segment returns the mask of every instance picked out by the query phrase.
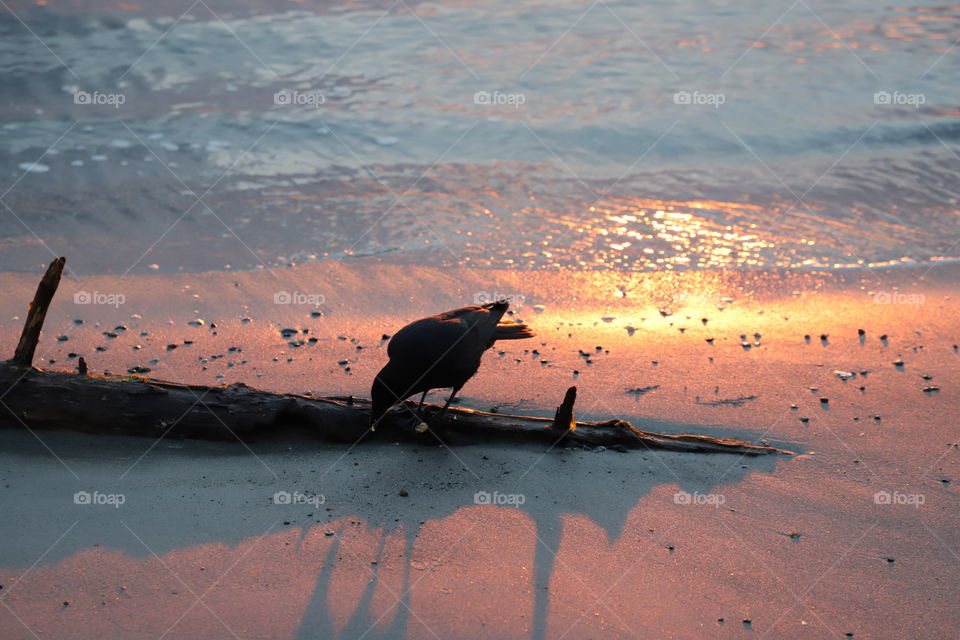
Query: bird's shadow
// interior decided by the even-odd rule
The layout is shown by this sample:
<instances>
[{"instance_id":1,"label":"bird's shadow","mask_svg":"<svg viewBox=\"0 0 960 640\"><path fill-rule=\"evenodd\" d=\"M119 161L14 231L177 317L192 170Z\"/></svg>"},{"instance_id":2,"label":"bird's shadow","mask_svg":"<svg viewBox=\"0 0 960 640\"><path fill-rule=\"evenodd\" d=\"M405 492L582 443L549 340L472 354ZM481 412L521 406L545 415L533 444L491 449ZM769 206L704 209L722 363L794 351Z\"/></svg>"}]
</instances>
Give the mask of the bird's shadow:
<instances>
[{"instance_id":1,"label":"bird's shadow","mask_svg":"<svg viewBox=\"0 0 960 640\"><path fill-rule=\"evenodd\" d=\"M704 454L643 450L625 452L529 443L496 443L452 433L450 446L370 441L354 445L329 444L304 435L278 434L277 439L248 444L178 441L175 449L152 450L153 465L184 464L205 472L204 478L216 481L217 470L244 464L249 471L259 466L250 454L281 473L238 491L250 494L248 510L224 511L208 532L194 526L187 536L150 541L150 552L159 554L212 542L233 546L262 535L269 520L275 520L278 513L266 498L278 491L288 491L323 476L319 488L329 487L327 499L337 506L333 517L317 510L311 523L305 516L306 509L295 509L290 525L302 527L303 537L317 527L328 527L347 520L363 522L367 530L380 531L378 557L388 534L403 530L405 571L394 618L387 629L376 628L370 606L378 582L374 571L345 626L335 630L329 608L331 581L342 538L338 534L326 554L296 637L403 638L411 621L410 568L417 536L426 523L441 521L464 508L516 508L532 521L536 544L533 577L533 638L546 637L548 604L547 595L562 532L562 516L584 516L606 531L609 541L620 539L629 513L641 500L660 485L673 485L690 494L709 494L719 486L737 483L750 473L771 473L782 456L741 457L731 454ZM153 440L142 438L108 438L78 434L43 434L68 465L137 458ZM44 559L47 563L97 545L121 549L133 556L145 555L144 546L118 526L108 530L80 526ZM15 453L30 458L51 456L48 449L25 437L12 446ZM697 431L749 440L758 434L719 427ZM671 433L690 431L690 426L663 422L636 426ZM498 507L485 495L523 495L523 503ZM136 523L135 516L125 515L125 526L137 531L148 530L151 522ZM250 508L263 513L251 517ZM135 499L150 500L148 494Z\"/></svg>"}]
</instances>

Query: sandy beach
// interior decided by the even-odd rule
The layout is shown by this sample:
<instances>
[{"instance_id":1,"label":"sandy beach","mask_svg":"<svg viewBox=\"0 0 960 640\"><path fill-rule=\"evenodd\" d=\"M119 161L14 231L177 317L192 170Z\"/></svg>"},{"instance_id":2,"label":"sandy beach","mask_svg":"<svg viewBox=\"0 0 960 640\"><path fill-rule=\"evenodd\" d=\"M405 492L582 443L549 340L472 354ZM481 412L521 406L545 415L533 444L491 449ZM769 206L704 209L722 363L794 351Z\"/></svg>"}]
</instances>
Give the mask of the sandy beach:
<instances>
[{"instance_id":1,"label":"sandy beach","mask_svg":"<svg viewBox=\"0 0 960 640\"><path fill-rule=\"evenodd\" d=\"M49 314L36 365L70 371L81 354L95 373L145 367L153 377L206 384L245 383L276 391L368 395L370 378L386 359L383 337L402 320L497 293L521 300L515 316L537 327L538 338L488 353L480 372L463 390L463 406L549 416L570 383L580 389L580 417L621 417L644 429L765 441L796 455L752 457L468 443L445 448L402 443L340 445L280 438L248 445L8 430L0 434L4 501L0 624L4 637L123 638L597 638L601 637L950 638L958 623L957 594L957 341L956 265L878 270L713 272L650 274L446 270L338 262L265 272L65 278ZM23 309L36 279L26 274L4 278L2 309ZM11 352L22 314L6 314L0 350ZM307 330L301 347L280 336L283 327ZM91 504L75 504L75 492L89 492ZM275 504L276 492L291 494L290 504Z\"/></svg>"}]
</instances>

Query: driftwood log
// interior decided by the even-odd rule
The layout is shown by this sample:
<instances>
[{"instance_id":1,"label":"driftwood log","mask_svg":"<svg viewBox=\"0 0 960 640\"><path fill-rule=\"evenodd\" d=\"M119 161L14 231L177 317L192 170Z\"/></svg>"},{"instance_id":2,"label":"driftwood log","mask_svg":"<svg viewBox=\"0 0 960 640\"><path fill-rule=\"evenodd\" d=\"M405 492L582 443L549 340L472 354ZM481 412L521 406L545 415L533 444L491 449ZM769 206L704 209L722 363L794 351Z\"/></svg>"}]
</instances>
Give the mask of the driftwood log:
<instances>
[{"instance_id":1,"label":"driftwood log","mask_svg":"<svg viewBox=\"0 0 960 640\"><path fill-rule=\"evenodd\" d=\"M240 383L224 386L189 385L133 375L89 375L81 362L81 373L42 370L32 366L32 359L49 305L57 287L66 260L61 257L52 263L40 283L30 307L14 358L0 365L0 385L6 410L0 410L0 427L58 430L157 437L162 436L223 440L267 438L291 427L306 430L325 440L355 443L365 437L425 438L412 430L409 411L394 411L387 415L375 433L369 431L370 400L348 397L316 397L259 390ZM578 443L622 449L664 449L677 451L758 455L790 452L737 440L694 435L671 435L638 430L627 421L579 422L574 417L575 387L570 387L553 419L492 413L451 407L444 422L446 430L492 439L516 439L568 445ZM428 416L440 411L439 406L424 406Z\"/></svg>"}]
</instances>

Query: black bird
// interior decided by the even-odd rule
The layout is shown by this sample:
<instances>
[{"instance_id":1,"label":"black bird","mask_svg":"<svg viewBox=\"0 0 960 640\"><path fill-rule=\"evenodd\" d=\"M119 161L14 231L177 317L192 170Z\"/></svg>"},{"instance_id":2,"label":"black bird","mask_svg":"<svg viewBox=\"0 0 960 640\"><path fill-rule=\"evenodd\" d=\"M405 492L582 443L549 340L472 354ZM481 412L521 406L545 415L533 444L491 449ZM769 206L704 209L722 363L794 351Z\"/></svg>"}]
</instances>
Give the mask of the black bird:
<instances>
[{"instance_id":1,"label":"black bird","mask_svg":"<svg viewBox=\"0 0 960 640\"><path fill-rule=\"evenodd\" d=\"M498 340L530 338L536 335L526 324L500 321L510 305L507 301L498 301L480 306L465 307L414 321L401 329L393 336L388 345L389 362L375 377L371 392L372 403L371 424L373 429L386 412L415 393L422 392L420 403L421 407L427 391L438 388L452 388L452 393L437 418L438 423L462 386L478 371L483 353Z\"/></svg>"}]
</instances>

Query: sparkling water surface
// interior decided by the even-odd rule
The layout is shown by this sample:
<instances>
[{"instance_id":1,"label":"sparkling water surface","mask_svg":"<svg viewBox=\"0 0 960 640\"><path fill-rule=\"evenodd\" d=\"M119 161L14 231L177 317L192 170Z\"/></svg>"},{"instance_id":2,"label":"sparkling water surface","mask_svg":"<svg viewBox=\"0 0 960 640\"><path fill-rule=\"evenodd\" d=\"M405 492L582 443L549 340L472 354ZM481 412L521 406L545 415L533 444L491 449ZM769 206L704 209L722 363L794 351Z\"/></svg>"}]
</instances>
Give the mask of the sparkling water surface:
<instances>
[{"instance_id":1,"label":"sparkling water surface","mask_svg":"<svg viewBox=\"0 0 960 640\"><path fill-rule=\"evenodd\" d=\"M483 267L639 270L780 267L834 268L933 261L960 257L958 71L960 7L927 4L714 2L413 3L160 3L151 5L72 3L55 7L13 2L0 15L0 173L0 269L34 270L53 255L71 254L73 269L87 274L263 268L303 261L344 258Z\"/></svg>"}]
</instances>

